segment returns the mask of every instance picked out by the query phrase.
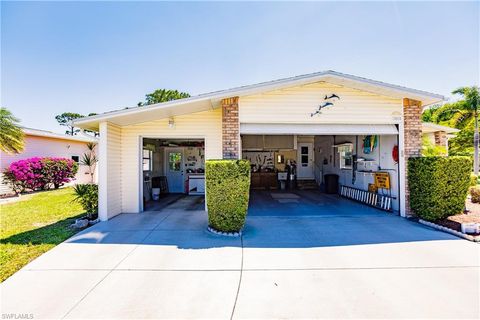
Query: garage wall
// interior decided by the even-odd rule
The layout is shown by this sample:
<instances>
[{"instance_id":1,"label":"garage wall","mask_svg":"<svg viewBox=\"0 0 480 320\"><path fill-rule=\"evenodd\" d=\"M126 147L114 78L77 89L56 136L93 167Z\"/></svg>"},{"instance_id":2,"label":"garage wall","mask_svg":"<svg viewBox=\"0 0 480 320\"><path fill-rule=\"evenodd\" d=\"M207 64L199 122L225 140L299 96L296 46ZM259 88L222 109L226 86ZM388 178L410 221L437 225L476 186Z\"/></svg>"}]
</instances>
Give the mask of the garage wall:
<instances>
[{"instance_id":1,"label":"garage wall","mask_svg":"<svg viewBox=\"0 0 480 320\"><path fill-rule=\"evenodd\" d=\"M103 221L107 220L122 212L122 185L121 174L122 170L121 145L121 136L122 132L121 127L115 125L107 122L101 122L99 129L100 136L98 149L99 153L98 173L99 187L99 218Z\"/></svg>"},{"instance_id":2,"label":"garage wall","mask_svg":"<svg viewBox=\"0 0 480 320\"><path fill-rule=\"evenodd\" d=\"M386 97L371 93L324 82L319 82L313 84L272 91L266 93L241 97L239 101L239 115L240 123L347 123L384 124L399 123L402 112L402 100ZM341 97L335 102L334 106L323 109L322 114L312 117L310 116L324 100L325 95L329 95L334 93Z\"/></svg>"},{"instance_id":3,"label":"garage wall","mask_svg":"<svg viewBox=\"0 0 480 320\"><path fill-rule=\"evenodd\" d=\"M345 142L353 143L354 154L356 153L358 157L368 159L375 160L375 164L369 164L371 167L362 168L368 170L376 170L385 171L390 173L391 189L391 196L398 198L393 203L393 210L399 210L398 177L398 165L393 161L392 154L392 149L397 143L397 136L393 135L379 135L379 140L378 147L370 154L364 154L362 146L364 136L358 136L358 151L357 153L356 136L335 136L335 142L333 136L315 136L315 155L314 153L316 178L319 183L322 177L318 174L322 171L322 175L330 173L339 175L339 183L345 185L365 190L368 188L368 183L373 183L373 175L357 173L353 182L353 170L340 170L339 155L336 148L332 148L332 144L339 144ZM326 158L328 164L323 164ZM359 164L358 170L362 169Z\"/></svg>"},{"instance_id":4,"label":"garage wall","mask_svg":"<svg viewBox=\"0 0 480 320\"><path fill-rule=\"evenodd\" d=\"M175 127L171 129L168 124L169 119L164 119L127 126L122 127L122 150L121 154L123 169L120 173L122 178L122 204L123 212L130 212L135 213L141 211L140 202L140 183L141 179L140 156L141 137L160 138L196 138L205 139L205 159L222 159L222 124L221 119L222 113L221 109L207 111L174 117Z\"/></svg>"}]
</instances>

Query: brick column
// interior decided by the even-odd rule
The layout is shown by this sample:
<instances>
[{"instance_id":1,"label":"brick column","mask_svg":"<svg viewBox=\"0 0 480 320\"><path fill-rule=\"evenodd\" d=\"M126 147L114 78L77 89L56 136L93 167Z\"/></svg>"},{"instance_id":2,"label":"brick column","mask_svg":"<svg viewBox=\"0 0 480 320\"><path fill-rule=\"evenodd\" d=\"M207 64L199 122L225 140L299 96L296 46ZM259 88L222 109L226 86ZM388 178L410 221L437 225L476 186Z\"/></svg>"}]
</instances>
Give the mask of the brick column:
<instances>
[{"instance_id":1,"label":"brick column","mask_svg":"<svg viewBox=\"0 0 480 320\"><path fill-rule=\"evenodd\" d=\"M222 139L223 159L238 159L240 156L240 131L238 107L238 103L239 97L232 97L221 100L222 110Z\"/></svg>"},{"instance_id":2,"label":"brick column","mask_svg":"<svg viewBox=\"0 0 480 320\"><path fill-rule=\"evenodd\" d=\"M422 106L420 101L404 98L403 101L404 127L404 145L405 167L405 200L406 206L405 211L407 216L411 216L415 214L410 210L410 201L408 183L408 159L412 157L417 157L421 156L422 144L422 121L421 123Z\"/></svg>"}]
</instances>

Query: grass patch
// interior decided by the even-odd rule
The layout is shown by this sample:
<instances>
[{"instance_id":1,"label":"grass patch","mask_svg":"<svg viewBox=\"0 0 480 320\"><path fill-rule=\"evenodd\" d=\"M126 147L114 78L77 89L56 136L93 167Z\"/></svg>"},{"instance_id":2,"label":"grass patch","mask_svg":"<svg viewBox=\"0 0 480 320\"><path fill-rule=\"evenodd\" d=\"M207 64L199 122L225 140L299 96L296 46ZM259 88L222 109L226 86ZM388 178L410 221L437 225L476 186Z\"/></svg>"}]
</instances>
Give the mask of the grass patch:
<instances>
[{"instance_id":1,"label":"grass patch","mask_svg":"<svg viewBox=\"0 0 480 320\"><path fill-rule=\"evenodd\" d=\"M75 198L71 187L23 196L18 202L0 205L0 282L2 282L29 262L75 234L75 230L69 227L83 212L81 205L71 201Z\"/></svg>"}]
</instances>

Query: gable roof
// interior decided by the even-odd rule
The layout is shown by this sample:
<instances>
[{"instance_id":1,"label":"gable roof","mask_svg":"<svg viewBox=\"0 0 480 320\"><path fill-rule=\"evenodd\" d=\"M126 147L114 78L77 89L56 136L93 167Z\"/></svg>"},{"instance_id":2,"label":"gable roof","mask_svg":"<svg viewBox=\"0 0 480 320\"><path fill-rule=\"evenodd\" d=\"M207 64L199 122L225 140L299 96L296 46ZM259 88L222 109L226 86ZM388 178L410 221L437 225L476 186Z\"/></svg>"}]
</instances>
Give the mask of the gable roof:
<instances>
[{"instance_id":1,"label":"gable roof","mask_svg":"<svg viewBox=\"0 0 480 320\"><path fill-rule=\"evenodd\" d=\"M33 136L50 138L74 141L83 142L91 142L95 143L98 142L98 139L94 137L85 134L73 135L75 136L64 134L56 133L49 131L38 129L22 127L22 131L28 136Z\"/></svg>"},{"instance_id":2,"label":"gable roof","mask_svg":"<svg viewBox=\"0 0 480 320\"><path fill-rule=\"evenodd\" d=\"M221 99L237 96L246 96L284 88L303 85L322 81L366 91L394 98L408 98L420 101L425 106L443 101L445 98L441 95L360 77L328 70L320 72L303 75L276 80L203 94L187 98L145 106L113 111L93 116L78 119L74 121L75 126L82 128L93 130L97 130L100 122L107 121L120 125L127 125L144 122L153 119L158 119L214 109L219 107Z\"/></svg>"},{"instance_id":3,"label":"gable roof","mask_svg":"<svg viewBox=\"0 0 480 320\"><path fill-rule=\"evenodd\" d=\"M449 134L454 134L460 132L460 130L458 129L433 123L427 122L422 122L422 132L425 133L431 133L441 131L445 132Z\"/></svg>"}]
</instances>

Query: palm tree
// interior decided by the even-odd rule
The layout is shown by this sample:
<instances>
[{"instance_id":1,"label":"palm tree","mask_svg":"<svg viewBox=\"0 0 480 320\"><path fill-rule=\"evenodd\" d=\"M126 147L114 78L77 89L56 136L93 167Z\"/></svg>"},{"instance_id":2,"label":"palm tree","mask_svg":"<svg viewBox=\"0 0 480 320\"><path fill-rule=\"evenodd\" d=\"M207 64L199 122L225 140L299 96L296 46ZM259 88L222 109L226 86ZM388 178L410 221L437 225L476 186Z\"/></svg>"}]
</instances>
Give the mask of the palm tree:
<instances>
[{"instance_id":1,"label":"palm tree","mask_svg":"<svg viewBox=\"0 0 480 320\"><path fill-rule=\"evenodd\" d=\"M432 119L435 123L447 124L456 128L463 129L473 122L474 128L474 136L473 140L474 148L474 174L478 175L479 167L479 137L478 116L480 97L479 87L475 86L470 87L462 87L455 90L451 93L461 95L463 99L454 103L447 104L433 112Z\"/></svg>"},{"instance_id":2,"label":"palm tree","mask_svg":"<svg viewBox=\"0 0 480 320\"><path fill-rule=\"evenodd\" d=\"M473 115L474 123L474 174L478 176L479 166L479 139L478 116L478 110L479 106L480 94L479 87L475 86L470 87L462 87L455 90L451 93L460 95L464 98L465 104L465 111Z\"/></svg>"},{"instance_id":3,"label":"palm tree","mask_svg":"<svg viewBox=\"0 0 480 320\"><path fill-rule=\"evenodd\" d=\"M13 116L13 115L8 109L1 107L0 110L0 150L1 150L7 153L20 153L24 148L24 134L22 130L18 125L19 119Z\"/></svg>"}]
</instances>

